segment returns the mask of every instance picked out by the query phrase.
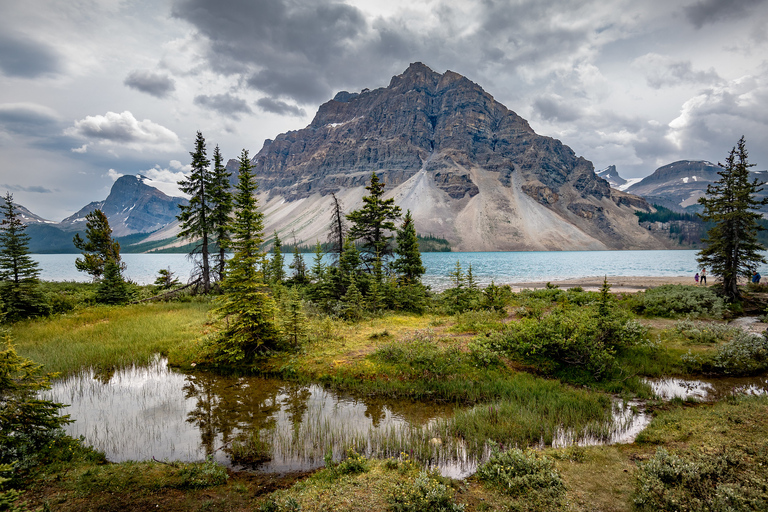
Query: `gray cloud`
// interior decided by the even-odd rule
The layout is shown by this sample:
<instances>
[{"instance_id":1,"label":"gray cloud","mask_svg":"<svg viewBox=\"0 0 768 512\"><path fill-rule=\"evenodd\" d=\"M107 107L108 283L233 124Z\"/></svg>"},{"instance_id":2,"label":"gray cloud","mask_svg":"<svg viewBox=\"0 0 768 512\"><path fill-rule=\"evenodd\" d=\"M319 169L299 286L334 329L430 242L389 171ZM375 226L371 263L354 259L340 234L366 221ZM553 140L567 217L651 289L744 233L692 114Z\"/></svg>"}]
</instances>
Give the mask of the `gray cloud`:
<instances>
[{"instance_id":1,"label":"gray cloud","mask_svg":"<svg viewBox=\"0 0 768 512\"><path fill-rule=\"evenodd\" d=\"M43 193L52 193L54 191L41 186L25 186L6 184L0 184L0 189L6 189L10 191L17 192Z\"/></svg>"},{"instance_id":2,"label":"gray cloud","mask_svg":"<svg viewBox=\"0 0 768 512\"><path fill-rule=\"evenodd\" d=\"M119 146L140 151L146 148L163 151L175 151L181 148L177 134L165 127L146 119L138 121L129 110L121 113L109 112L105 115L88 116L75 122L73 126L65 130L65 135L96 142L102 145L111 146Z\"/></svg>"},{"instance_id":3,"label":"gray cloud","mask_svg":"<svg viewBox=\"0 0 768 512\"><path fill-rule=\"evenodd\" d=\"M51 132L57 126L58 120L56 115L52 110L37 104L23 103L17 103L13 104L0 104L0 125L7 130L20 134L31 135L45 135Z\"/></svg>"},{"instance_id":4,"label":"gray cloud","mask_svg":"<svg viewBox=\"0 0 768 512\"><path fill-rule=\"evenodd\" d=\"M260 98L256 103L263 111L289 116L300 117L306 115L306 111L295 105L291 105L283 101L270 98Z\"/></svg>"},{"instance_id":5,"label":"gray cloud","mask_svg":"<svg viewBox=\"0 0 768 512\"><path fill-rule=\"evenodd\" d=\"M700 1L685 7L684 12L689 21L697 28L701 28L706 24L715 23L721 21L744 17L752 7L765 2L765 0L700 0Z\"/></svg>"},{"instance_id":6,"label":"gray cloud","mask_svg":"<svg viewBox=\"0 0 768 512\"><path fill-rule=\"evenodd\" d=\"M60 57L53 49L46 45L21 36L0 32L0 69L5 75L24 78L38 78L45 75L59 72L61 66Z\"/></svg>"},{"instance_id":7,"label":"gray cloud","mask_svg":"<svg viewBox=\"0 0 768 512\"><path fill-rule=\"evenodd\" d=\"M134 70L128 74L124 81L125 85L138 91L146 93L161 99L166 97L175 90L175 84L174 80L166 75L155 73L148 70Z\"/></svg>"},{"instance_id":8,"label":"gray cloud","mask_svg":"<svg viewBox=\"0 0 768 512\"><path fill-rule=\"evenodd\" d=\"M723 81L713 68L706 71L694 70L691 61L681 60L653 53L650 53L636 59L631 65L645 72L647 84L656 90L666 86L672 86L687 83L706 85L716 84Z\"/></svg>"},{"instance_id":9,"label":"gray cloud","mask_svg":"<svg viewBox=\"0 0 768 512\"><path fill-rule=\"evenodd\" d=\"M211 95L199 95L194 98L194 104L216 112L222 115L231 117L235 119L239 119L240 114L252 114L252 111L245 100L227 93L209 96Z\"/></svg>"},{"instance_id":10,"label":"gray cloud","mask_svg":"<svg viewBox=\"0 0 768 512\"><path fill-rule=\"evenodd\" d=\"M572 103L565 102L562 98L551 96L541 97L537 98L534 102L534 108L541 117L549 121L557 121L570 122L580 119L584 115L582 111Z\"/></svg>"}]
</instances>

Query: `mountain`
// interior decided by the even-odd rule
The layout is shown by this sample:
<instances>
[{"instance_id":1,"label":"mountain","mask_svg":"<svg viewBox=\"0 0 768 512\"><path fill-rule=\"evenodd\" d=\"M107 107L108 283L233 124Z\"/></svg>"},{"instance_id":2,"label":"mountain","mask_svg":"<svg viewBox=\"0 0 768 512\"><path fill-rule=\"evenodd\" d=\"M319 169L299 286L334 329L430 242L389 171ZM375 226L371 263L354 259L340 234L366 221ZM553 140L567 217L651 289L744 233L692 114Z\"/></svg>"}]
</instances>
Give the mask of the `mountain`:
<instances>
[{"instance_id":1,"label":"mountain","mask_svg":"<svg viewBox=\"0 0 768 512\"><path fill-rule=\"evenodd\" d=\"M186 199L178 197L171 197L159 190L146 184L147 177L139 175L123 175L115 181L106 200L90 203L73 215L63 220L59 225L62 229L70 231L84 229L87 214L96 209L101 209L108 219L114 236L125 236L130 234L151 232L159 229L176 220L179 204L189 204Z\"/></svg>"},{"instance_id":2,"label":"mountain","mask_svg":"<svg viewBox=\"0 0 768 512\"><path fill-rule=\"evenodd\" d=\"M606 180L612 188L620 190L622 189L621 187L627 184L627 180L621 177L618 172L615 165L611 165L606 168L601 170L596 170L595 173L597 176Z\"/></svg>"},{"instance_id":3,"label":"mountain","mask_svg":"<svg viewBox=\"0 0 768 512\"><path fill-rule=\"evenodd\" d=\"M343 91L321 106L309 126L268 139L253 159L268 234L277 229L283 237L309 243L325 239L330 215L330 193L337 193L347 211L359 207L372 171L387 184L387 197L394 197L399 207L412 210L418 232L448 239L455 250L564 250L660 248L670 244L639 227L634 211L651 209L644 199L611 189L608 182L595 175L592 163L579 156L558 140L536 134L527 121L505 107L479 86L456 72L437 73L418 62L393 78L387 87L353 93ZM236 172L237 162L229 161L228 168Z\"/></svg>"},{"instance_id":4,"label":"mountain","mask_svg":"<svg viewBox=\"0 0 768 512\"><path fill-rule=\"evenodd\" d=\"M708 185L719 179L718 171L722 169L719 166L707 161L699 161L683 160L668 164L659 168L639 182L629 187L626 191L646 198L649 202L669 208L675 211L682 211L686 209L696 211L701 208L697 203L698 199L705 195ZM768 181L768 171L753 172L754 178L762 182ZM758 197L765 197L766 191L758 195Z\"/></svg>"}]
</instances>

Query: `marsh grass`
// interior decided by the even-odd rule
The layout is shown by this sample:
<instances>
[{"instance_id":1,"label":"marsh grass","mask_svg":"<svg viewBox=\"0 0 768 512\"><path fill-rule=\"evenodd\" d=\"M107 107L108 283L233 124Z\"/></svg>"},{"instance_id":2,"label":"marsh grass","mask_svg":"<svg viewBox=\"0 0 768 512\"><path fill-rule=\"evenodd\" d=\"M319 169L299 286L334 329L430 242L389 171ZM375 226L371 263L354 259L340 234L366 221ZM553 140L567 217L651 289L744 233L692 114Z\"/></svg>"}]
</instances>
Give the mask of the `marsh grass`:
<instances>
[{"instance_id":1,"label":"marsh grass","mask_svg":"<svg viewBox=\"0 0 768 512\"><path fill-rule=\"evenodd\" d=\"M116 307L92 307L64 315L31 321L18 322L11 327L11 335L19 353L43 365L46 371L68 374L90 367L103 369L127 367L133 364L149 364L157 353L167 354L176 345L190 342L201 335L208 317L209 304L205 302L158 303Z\"/></svg>"}]
</instances>

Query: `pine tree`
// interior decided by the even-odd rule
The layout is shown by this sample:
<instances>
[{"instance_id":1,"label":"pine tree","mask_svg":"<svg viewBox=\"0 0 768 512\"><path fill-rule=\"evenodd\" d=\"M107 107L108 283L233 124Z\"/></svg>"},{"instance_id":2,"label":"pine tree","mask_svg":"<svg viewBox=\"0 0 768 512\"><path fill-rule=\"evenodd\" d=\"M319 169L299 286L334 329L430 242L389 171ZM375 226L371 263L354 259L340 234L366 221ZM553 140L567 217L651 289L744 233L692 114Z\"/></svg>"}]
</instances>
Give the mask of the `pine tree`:
<instances>
[{"instance_id":1,"label":"pine tree","mask_svg":"<svg viewBox=\"0 0 768 512\"><path fill-rule=\"evenodd\" d=\"M409 285L421 282L421 278L426 270L422 263L418 240L410 209L405 214L401 228L397 231L396 240L397 244L395 252L398 256L393 265L393 269L400 274L400 278L403 284Z\"/></svg>"},{"instance_id":2,"label":"pine tree","mask_svg":"<svg viewBox=\"0 0 768 512\"><path fill-rule=\"evenodd\" d=\"M168 290L179 284L179 280L175 276L174 272L171 271L169 267L165 269L160 269L154 283L155 286L162 290Z\"/></svg>"},{"instance_id":3,"label":"pine tree","mask_svg":"<svg viewBox=\"0 0 768 512\"><path fill-rule=\"evenodd\" d=\"M211 206L211 212L210 217L212 234L216 241L218 253L215 257L217 278L220 282L224 274L225 256L229 239L229 231L228 227L233 206L229 179L231 175L224 165L218 144L213 151L213 169L211 173L210 186L208 195Z\"/></svg>"},{"instance_id":4,"label":"pine tree","mask_svg":"<svg viewBox=\"0 0 768 512\"><path fill-rule=\"evenodd\" d=\"M282 244L275 230L273 241L273 255L270 264L270 275L271 281L277 284L281 284L285 280L284 261L282 254Z\"/></svg>"},{"instance_id":5,"label":"pine tree","mask_svg":"<svg viewBox=\"0 0 768 512\"><path fill-rule=\"evenodd\" d=\"M181 190L190 196L189 205L179 205L180 213L177 217L181 224L181 230L177 236L187 239L196 239L200 240L189 255L193 257L199 254L201 260L200 264L201 280L204 293L208 293L210 289L209 238L213 232L211 219L212 213L209 195L211 187L211 177L208 168L211 162L207 157L205 142L202 133L198 130L195 145L195 151L191 152L191 173L187 179L177 182Z\"/></svg>"},{"instance_id":6,"label":"pine tree","mask_svg":"<svg viewBox=\"0 0 768 512\"><path fill-rule=\"evenodd\" d=\"M99 283L96 293L96 300L98 303L114 305L125 304L130 299L130 293L128 285L122 277L120 265L114 259L109 259L105 264L103 278Z\"/></svg>"},{"instance_id":7,"label":"pine tree","mask_svg":"<svg viewBox=\"0 0 768 512\"><path fill-rule=\"evenodd\" d=\"M79 233L74 236L73 243L77 249L83 251L83 258L76 259L75 264L78 271L85 272L91 275L94 281L98 281L104 273L106 263L111 260L116 262L122 269L119 243L112 238L112 230L105 214L101 210L97 209L86 215L86 239L82 240Z\"/></svg>"},{"instance_id":8,"label":"pine tree","mask_svg":"<svg viewBox=\"0 0 768 512\"><path fill-rule=\"evenodd\" d=\"M313 265L311 269L311 274L312 278L315 282L322 280L325 273L325 265L323 262L324 253L322 247L318 239L316 242L314 253Z\"/></svg>"},{"instance_id":9,"label":"pine tree","mask_svg":"<svg viewBox=\"0 0 768 512\"><path fill-rule=\"evenodd\" d=\"M294 236L293 259L289 266L293 271L291 278L292 282L299 285L304 285L308 283L307 268L302 254L299 250L299 246Z\"/></svg>"},{"instance_id":10,"label":"pine tree","mask_svg":"<svg viewBox=\"0 0 768 512\"><path fill-rule=\"evenodd\" d=\"M288 292L284 302L283 313L283 331L289 346L295 349L300 346L301 342L305 339L308 331L308 321L302 310L302 303L296 288L292 288Z\"/></svg>"},{"instance_id":11,"label":"pine tree","mask_svg":"<svg viewBox=\"0 0 768 512\"><path fill-rule=\"evenodd\" d=\"M333 207L329 232L328 241L330 248L330 252L336 255L335 262L338 263L344 248L344 243L348 234L348 228L346 222L346 218L343 212L343 207L341 202L334 193L332 193Z\"/></svg>"},{"instance_id":12,"label":"pine tree","mask_svg":"<svg viewBox=\"0 0 768 512\"><path fill-rule=\"evenodd\" d=\"M760 253L764 248L757 240L757 232L762 229L757 222L762 217L757 211L760 207L768 203L768 197L758 201L753 196L762 190L758 181L750 179L748 156L744 136L728 155L725 165L719 164L722 170L718 171L720 179L708 186L706 196L699 199L699 203L704 206L704 211L700 216L705 221L713 224L703 241L705 246L698 254L697 260L702 266L711 268L711 274L721 277L724 295L733 300L738 299L740 295L737 284L739 276L749 277L758 264L766 261Z\"/></svg>"},{"instance_id":13,"label":"pine tree","mask_svg":"<svg viewBox=\"0 0 768 512\"><path fill-rule=\"evenodd\" d=\"M29 255L28 245L30 238L25 232L25 227L21 222L13 202L13 196L8 192L0 209L3 215L0 223L0 296L2 296L2 309L6 320L14 321L22 318L44 314L48 309L39 291L38 283L39 271L38 264Z\"/></svg>"},{"instance_id":14,"label":"pine tree","mask_svg":"<svg viewBox=\"0 0 768 512\"><path fill-rule=\"evenodd\" d=\"M399 207L394 204L394 199L383 199L385 183L380 182L376 174L372 172L370 184L366 188L371 195L363 197L363 207L348 214L346 218L354 224L349 231L349 239L354 240L363 240L361 258L369 272L373 271L375 260L385 260L392 254L392 250L389 246L389 241L394 237L386 233L396 230L394 221L399 218L401 211Z\"/></svg>"},{"instance_id":15,"label":"pine tree","mask_svg":"<svg viewBox=\"0 0 768 512\"><path fill-rule=\"evenodd\" d=\"M255 195L257 188L247 150L243 150L239 159L238 181L234 198L235 213L230 225L232 258L227 261L222 289L223 295L215 312L225 323L217 343L217 357L219 361L229 363L250 361L260 350L276 348L281 334L276 322L276 304L268 294L262 274L257 267L263 255L261 248L263 241L263 214L258 211Z\"/></svg>"}]
</instances>

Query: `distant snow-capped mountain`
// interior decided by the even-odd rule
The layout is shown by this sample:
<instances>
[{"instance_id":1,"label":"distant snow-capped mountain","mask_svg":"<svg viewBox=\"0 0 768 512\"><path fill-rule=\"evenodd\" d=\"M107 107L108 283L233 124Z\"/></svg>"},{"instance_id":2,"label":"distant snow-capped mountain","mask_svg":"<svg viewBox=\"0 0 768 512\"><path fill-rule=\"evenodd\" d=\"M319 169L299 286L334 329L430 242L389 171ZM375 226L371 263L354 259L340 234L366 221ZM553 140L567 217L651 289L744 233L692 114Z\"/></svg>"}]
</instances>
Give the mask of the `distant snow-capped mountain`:
<instances>
[{"instance_id":1,"label":"distant snow-capped mountain","mask_svg":"<svg viewBox=\"0 0 768 512\"><path fill-rule=\"evenodd\" d=\"M601 170L595 171L596 175L606 180L612 188L622 191L626 191L629 187L638 182L643 178L635 178L625 179L619 175L615 165L611 165L606 168Z\"/></svg>"}]
</instances>

